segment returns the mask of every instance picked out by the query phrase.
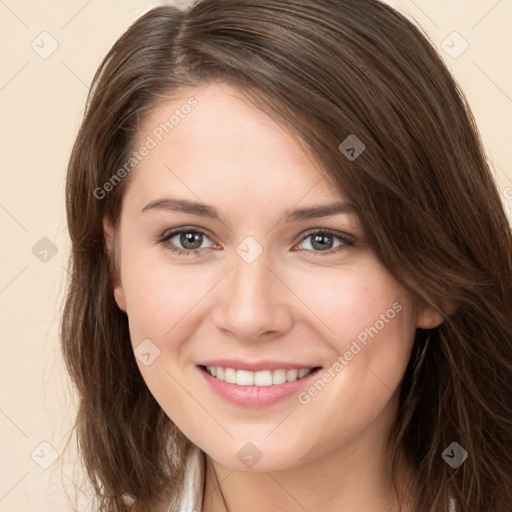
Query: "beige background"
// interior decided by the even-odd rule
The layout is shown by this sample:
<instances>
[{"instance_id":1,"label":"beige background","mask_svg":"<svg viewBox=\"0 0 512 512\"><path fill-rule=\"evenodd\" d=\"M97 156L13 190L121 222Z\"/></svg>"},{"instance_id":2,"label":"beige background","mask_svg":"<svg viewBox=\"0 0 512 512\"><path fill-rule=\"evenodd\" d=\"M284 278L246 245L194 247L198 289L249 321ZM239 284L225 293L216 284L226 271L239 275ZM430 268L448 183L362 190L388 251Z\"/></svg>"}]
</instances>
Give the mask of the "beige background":
<instances>
[{"instance_id":1,"label":"beige background","mask_svg":"<svg viewBox=\"0 0 512 512\"><path fill-rule=\"evenodd\" d=\"M0 274L0 315L2 331L0 366L0 442L2 461L0 468L0 511L71 511L68 499L77 493L80 510L89 510L88 490L72 455L62 458L63 440L72 423L75 405L59 351L58 328L66 276L65 268L69 247L65 221L63 190L67 160L81 117L89 84L100 60L125 28L143 13L161 2L142 0L90 0L32 1L0 0L0 111L1 177L0 200L1 255ZM437 47L467 95L478 123L504 201L512 217L512 66L509 51L512 46L512 0L395 0L392 4L419 23ZM54 44L59 44L53 55L45 56ZM470 47L458 57L464 46L463 37ZM58 252L52 256L51 243Z\"/></svg>"}]
</instances>

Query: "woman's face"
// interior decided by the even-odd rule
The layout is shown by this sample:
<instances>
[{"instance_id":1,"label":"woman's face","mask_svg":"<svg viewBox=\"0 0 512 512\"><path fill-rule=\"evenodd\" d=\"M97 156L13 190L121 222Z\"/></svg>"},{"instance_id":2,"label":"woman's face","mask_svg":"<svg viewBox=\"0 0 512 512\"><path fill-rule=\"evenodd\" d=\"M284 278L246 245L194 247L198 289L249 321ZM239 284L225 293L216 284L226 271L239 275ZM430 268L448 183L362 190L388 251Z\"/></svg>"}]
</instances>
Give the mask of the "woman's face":
<instances>
[{"instance_id":1,"label":"woman's face","mask_svg":"<svg viewBox=\"0 0 512 512\"><path fill-rule=\"evenodd\" d=\"M116 302L128 315L131 339L139 368L148 387L167 415L188 438L221 464L235 469L275 470L288 468L340 450L362 436L375 444L389 428L395 413L397 390L408 361L416 327L433 327L434 317L425 309L414 313L408 293L383 266L367 243L366 234L343 194L330 185L290 136L271 119L226 85L213 85L183 92L183 98L158 107L144 121L137 141L138 161L125 194L117 239L118 271L113 278ZM337 204L338 211L324 216L318 209ZM217 366L215 378L205 372L205 365ZM318 369L299 380L299 369ZM111 226L105 222L107 237L112 248Z\"/></svg>"}]
</instances>

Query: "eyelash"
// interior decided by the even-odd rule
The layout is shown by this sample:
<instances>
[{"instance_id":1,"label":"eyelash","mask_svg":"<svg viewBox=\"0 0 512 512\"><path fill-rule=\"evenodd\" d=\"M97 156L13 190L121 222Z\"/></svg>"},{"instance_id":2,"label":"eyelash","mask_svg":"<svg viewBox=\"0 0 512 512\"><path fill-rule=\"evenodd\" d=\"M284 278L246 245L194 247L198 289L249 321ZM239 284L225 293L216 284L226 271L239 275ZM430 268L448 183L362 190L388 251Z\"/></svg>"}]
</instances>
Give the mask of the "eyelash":
<instances>
[{"instance_id":1,"label":"eyelash","mask_svg":"<svg viewBox=\"0 0 512 512\"><path fill-rule=\"evenodd\" d=\"M355 241L351 236L325 228L319 228L305 232L300 242L301 243L308 238L317 234L327 234L339 239L344 243L335 248L323 251L318 251L306 249L302 249L312 253L311 256L316 257L329 255L349 249L355 246ZM168 249L181 256L181 255L190 256L192 253L195 257L199 256L200 249L189 250L185 249L180 249L168 241L177 235L184 233L190 233L201 234L213 242L210 236L204 231L198 228L189 227L185 227L177 228L164 234L157 242L165 244Z\"/></svg>"}]
</instances>

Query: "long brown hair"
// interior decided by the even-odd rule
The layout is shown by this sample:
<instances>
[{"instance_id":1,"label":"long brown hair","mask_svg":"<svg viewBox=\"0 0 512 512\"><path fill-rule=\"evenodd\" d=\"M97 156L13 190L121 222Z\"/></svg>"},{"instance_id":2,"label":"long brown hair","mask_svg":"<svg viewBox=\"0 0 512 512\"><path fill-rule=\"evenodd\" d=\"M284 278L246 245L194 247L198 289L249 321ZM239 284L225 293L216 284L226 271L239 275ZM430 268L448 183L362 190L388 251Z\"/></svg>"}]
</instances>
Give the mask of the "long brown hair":
<instances>
[{"instance_id":1,"label":"long brown hair","mask_svg":"<svg viewBox=\"0 0 512 512\"><path fill-rule=\"evenodd\" d=\"M512 501L512 234L485 155L480 136L465 96L423 32L402 15L376 0L198 0L183 10L169 5L151 9L128 28L104 58L93 80L84 117L70 157L66 189L68 225L72 243L69 285L61 328L63 356L79 397L76 431L81 457L102 512L145 511L178 492L190 443L160 408L142 379L131 346L126 315L115 305L110 280L110 261L105 248L102 220L107 215L117 227L129 173L105 193L97 193L129 159L142 118L181 89L219 81L236 86L247 98L282 124L311 154L324 174L355 205L373 248L387 269L419 299L440 312L445 320L437 329L417 330L412 355L401 385L400 406L390 440L393 444L393 471L401 450L418 471L418 512L446 512L449 495L456 499L458 511L509 512ZM441 454L454 441L468 451L468 459L455 470L445 462ZM350 161L338 146L351 134L365 144L364 152ZM130 506L123 496L136 500Z\"/></svg>"}]
</instances>

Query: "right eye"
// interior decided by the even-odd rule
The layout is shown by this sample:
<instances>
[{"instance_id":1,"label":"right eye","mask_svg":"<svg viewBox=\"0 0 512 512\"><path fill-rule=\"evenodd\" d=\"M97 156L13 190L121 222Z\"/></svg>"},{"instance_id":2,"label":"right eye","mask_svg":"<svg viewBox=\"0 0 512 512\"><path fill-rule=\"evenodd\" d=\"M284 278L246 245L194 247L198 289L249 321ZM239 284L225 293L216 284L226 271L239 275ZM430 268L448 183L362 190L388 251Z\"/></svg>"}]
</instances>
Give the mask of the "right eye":
<instances>
[{"instance_id":1,"label":"right eye","mask_svg":"<svg viewBox=\"0 0 512 512\"><path fill-rule=\"evenodd\" d=\"M159 242L164 244L168 249L180 255L190 256L191 254L198 255L200 249L204 249L208 247L201 247L205 238L211 240L207 234L203 230L193 227L180 227L167 232L164 235L159 241Z\"/></svg>"}]
</instances>

